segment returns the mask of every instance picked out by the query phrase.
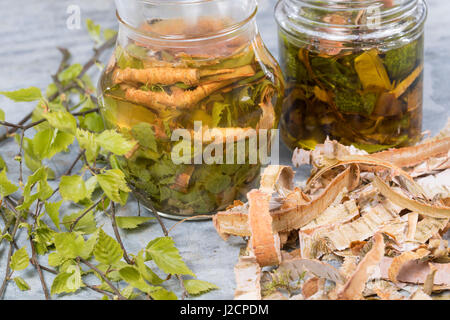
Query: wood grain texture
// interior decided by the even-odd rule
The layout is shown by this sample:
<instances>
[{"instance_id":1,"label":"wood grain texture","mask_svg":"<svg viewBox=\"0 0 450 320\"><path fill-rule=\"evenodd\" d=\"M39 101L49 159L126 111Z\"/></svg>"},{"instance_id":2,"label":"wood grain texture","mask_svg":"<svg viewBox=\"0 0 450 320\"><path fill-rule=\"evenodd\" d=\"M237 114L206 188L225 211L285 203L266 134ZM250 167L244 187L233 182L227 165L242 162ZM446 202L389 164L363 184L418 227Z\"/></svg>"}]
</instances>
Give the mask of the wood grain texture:
<instances>
[{"instance_id":1,"label":"wood grain texture","mask_svg":"<svg viewBox=\"0 0 450 320\"><path fill-rule=\"evenodd\" d=\"M0 0L0 91L8 91L30 86L36 86L44 90L51 81L50 76L58 66L60 58L57 46L69 48L74 56L73 62L84 63L91 55L92 43L83 24L81 30L70 30L66 27L67 9L69 5L80 5L83 22L87 17L107 28L117 28L113 0ZM217 284L220 289L200 297L200 299L232 299L235 285L234 281L233 268L237 261L239 249L243 242L237 238L224 242L217 234L211 222L184 223L175 229L173 235L182 255L199 278ZM450 113L450 91L448 87L450 80L450 57L448 53L450 49L450 2L440 0L429 0L430 12L427 25L426 46L424 120L424 129L428 129L435 133L444 125ZM258 19L259 28L263 38L271 52L277 57L277 27L272 15L276 0L260 0ZM43 299L44 295L37 276L34 271L18 272L30 285L32 290L22 293L11 281L6 292L5 299ZM157 224L150 227L131 232L122 233L124 244L130 253L137 253L138 248L142 248L153 238L162 235ZM28 103L13 103L0 96L0 106L6 113L7 119L12 122L17 121L34 106ZM61 173L77 154L73 153L53 159L51 165ZM64 295L52 298L57 299L97 299L99 295L86 289L75 295ZM0 144L0 151L5 158L12 159L17 151L17 147L12 143ZM118 211L118 215L136 214L137 206L134 202ZM282 147L280 161L286 164L290 164L290 151ZM0 250L0 277L4 278L5 252ZM9 160L11 178L17 178L17 166ZM19 246L27 245L25 232L21 232ZM98 213L97 217L99 224L107 224L108 219ZM179 293L177 280L169 282L169 287ZM48 273L44 275L50 287L54 277ZM174 222L165 220L169 228ZM41 257L41 263L47 265L47 261ZM75 211L77 208L69 207L67 211ZM113 230L105 228L111 235ZM99 283L93 278L91 283Z\"/></svg>"}]
</instances>

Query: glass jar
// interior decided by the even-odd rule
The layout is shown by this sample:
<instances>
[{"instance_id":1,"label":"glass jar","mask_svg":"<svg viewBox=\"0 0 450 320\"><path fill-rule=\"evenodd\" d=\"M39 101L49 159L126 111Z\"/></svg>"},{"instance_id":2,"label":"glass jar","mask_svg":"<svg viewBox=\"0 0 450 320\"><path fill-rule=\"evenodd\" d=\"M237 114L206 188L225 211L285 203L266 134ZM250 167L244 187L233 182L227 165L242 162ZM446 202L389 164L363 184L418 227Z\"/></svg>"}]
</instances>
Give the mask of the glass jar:
<instances>
[{"instance_id":1,"label":"glass jar","mask_svg":"<svg viewBox=\"0 0 450 320\"><path fill-rule=\"evenodd\" d=\"M262 164L260 160L250 161L255 153L246 148L241 155L238 148L240 141L249 146L251 135L278 128L284 91L284 84L280 68L264 45L258 32L255 19L257 8L254 0L115 0L120 27L114 54L100 81L99 87L102 116L108 129L115 129L137 142L137 148L118 161L138 199L145 205L154 207L164 216L175 218L214 213L225 208L242 197L258 183Z\"/></svg>"},{"instance_id":2,"label":"glass jar","mask_svg":"<svg viewBox=\"0 0 450 320\"><path fill-rule=\"evenodd\" d=\"M312 149L328 137L347 145L354 145L369 152L375 152L390 148L408 146L416 143L421 137L422 122L424 42L424 24L427 13L425 0L360 0L356 1L328 0L280 0L275 13L279 28L280 65L285 75L287 86L281 121L281 133L284 141L291 148L301 148Z\"/></svg>"}]
</instances>

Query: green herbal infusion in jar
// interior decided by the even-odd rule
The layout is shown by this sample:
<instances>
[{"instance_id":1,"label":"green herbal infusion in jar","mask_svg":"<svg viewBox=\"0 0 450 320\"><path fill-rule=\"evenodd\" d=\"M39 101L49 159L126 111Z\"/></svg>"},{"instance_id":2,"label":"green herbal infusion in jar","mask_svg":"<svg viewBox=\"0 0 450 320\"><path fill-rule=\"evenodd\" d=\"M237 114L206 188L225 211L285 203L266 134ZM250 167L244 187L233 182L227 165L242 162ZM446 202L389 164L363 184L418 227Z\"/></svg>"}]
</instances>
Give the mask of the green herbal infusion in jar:
<instances>
[{"instance_id":1,"label":"green herbal infusion in jar","mask_svg":"<svg viewBox=\"0 0 450 320\"><path fill-rule=\"evenodd\" d=\"M416 143L421 137L422 122L424 43L423 29L427 11L425 0L366 0L352 1L328 0L324 1L310 0L281 0L276 7L276 17L279 27L280 64L287 82L286 95L282 113L281 126L283 140L291 148L303 148L312 149L328 137L347 145L352 145L370 152L374 152L390 148L407 146Z\"/></svg>"},{"instance_id":2,"label":"green herbal infusion in jar","mask_svg":"<svg viewBox=\"0 0 450 320\"><path fill-rule=\"evenodd\" d=\"M174 217L182 217L213 213L224 209L236 200L241 198L258 183L262 162L250 160L260 149L250 151L250 147L239 153L238 147L240 142L249 145L251 133L270 132L278 127L284 90L284 84L280 68L263 44L257 30L255 18L257 4L252 0L239 1L231 0L199 0L195 1L173 0L116 0L120 25L118 40L114 54L100 81L100 91L101 111L108 129L116 129L137 143L137 148L118 161L138 199L146 205L155 207L160 213ZM201 157L208 149L217 161L207 161ZM173 159L174 152L184 160Z\"/></svg>"}]
</instances>

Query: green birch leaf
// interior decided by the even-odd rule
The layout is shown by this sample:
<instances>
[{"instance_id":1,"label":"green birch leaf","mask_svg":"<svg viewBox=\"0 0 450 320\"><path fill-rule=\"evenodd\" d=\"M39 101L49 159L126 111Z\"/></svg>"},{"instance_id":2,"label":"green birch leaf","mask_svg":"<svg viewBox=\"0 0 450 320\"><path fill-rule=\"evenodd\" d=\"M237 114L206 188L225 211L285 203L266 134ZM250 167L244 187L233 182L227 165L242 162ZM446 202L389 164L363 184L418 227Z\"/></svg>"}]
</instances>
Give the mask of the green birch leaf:
<instances>
[{"instance_id":1,"label":"green birch leaf","mask_svg":"<svg viewBox=\"0 0 450 320\"><path fill-rule=\"evenodd\" d=\"M23 278L19 277L16 277L13 279L18 288L22 291L26 291L30 290L30 286L28 284Z\"/></svg>"},{"instance_id":2,"label":"green birch leaf","mask_svg":"<svg viewBox=\"0 0 450 320\"><path fill-rule=\"evenodd\" d=\"M137 256L135 258L135 264L138 270L144 279L149 282L153 285L159 285L161 284L165 281L162 279L157 275L145 264L144 257L144 252L142 249Z\"/></svg>"},{"instance_id":3,"label":"green birch leaf","mask_svg":"<svg viewBox=\"0 0 450 320\"><path fill-rule=\"evenodd\" d=\"M211 175L205 184L205 188L210 192L216 194L218 194L222 192L228 188L231 183L231 179L229 175L223 175L219 173Z\"/></svg>"},{"instance_id":4,"label":"green birch leaf","mask_svg":"<svg viewBox=\"0 0 450 320\"><path fill-rule=\"evenodd\" d=\"M87 19L86 22L86 26L89 34L92 39L97 43L99 43L101 40L101 27L99 24L95 24L93 20L89 19Z\"/></svg>"},{"instance_id":5,"label":"green birch leaf","mask_svg":"<svg viewBox=\"0 0 450 320\"><path fill-rule=\"evenodd\" d=\"M52 83L47 86L46 92L45 94L47 98L51 97L56 94L58 93L58 89L55 83Z\"/></svg>"},{"instance_id":6,"label":"green birch leaf","mask_svg":"<svg viewBox=\"0 0 450 320\"><path fill-rule=\"evenodd\" d=\"M138 293L134 291L134 287L130 285L131 286L128 286L121 291L122 296L129 300L133 300L139 297L139 295Z\"/></svg>"},{"instance_id":7,"label":"green birch leaf","mask_svg":"<svg viewBox=\"0 0 450 320\"><path fill-rule=\"evenodd\" d=\"M117 226L120 228L125 229L134 229L138 227L142 224L148 221L153 220L155 219L151 217L142 217L134 216L132 217L116 217Z\"/></svg>"},{"instance_id":8,"label":"green birch leaf","mask_svg":"<svg viewBox=\"0 0 450 320\"><path fill-rule=\"evenodd\" d=\"M82 236L76 234L71 232L72 233L59 233L55 235L54 243L55 243L56 250L63 258L68 259L74 259L78 257L82 251L84 246L85 242Z\"/></svg>"},{"instance_id":9,"label":"green birch leaf","mask_svg":"<svg viewBox=\"0 0 450 320\"><path fill-rule=\"evenodd\" d=\"M128 266L124 267L119 270L119 274L121 278L133 287L143 292L148 293L152 292L153 288L153 287L146 282L136 268L131 266Z\"/></svg>"},{"instance_id":10,"label":"green birch leaf","mask_svg":"<svg viewBox=\"0 0 450 320\"><path fill-rule=\"evenodd\" d=\"M98 234L100 229L97 229L90 238L86 241L82 251L80 254L80 256L84 259L88 260L92 256L94 248L98 240Z\"/></svg>"},{"instance_id":11,"label":"green birch leaf","mask_svg":"<svg viewBox=\"0 0 450 320\"><path fill-rule=\"evenodd\" d=\"M59 231L61 230L60 227L59 211L62 204L62 201L60 201L56 203L45 203L45 209L52 221Z\"/></svg>"},{"instance_id":12,"label":"green birch leaf","mask_svg":"<svg viewBox=\"0 0 450 320\"><path fill-rule=\"evenodd\" d=\"M89 130L95 132L101 132L105 130L103 119L101 117L98 113L89 113L84 117L83 121L83 125Z\"/></svg>"},{"instance_id":13,"label":"green birch leaf","mask_svg":"<svg viewBox=\"0 0 450 320\"><path fill-rule=\"evenodd\" d=\"M157 144L155 136L151 125L147 123L139 123L132 128L132 133L134 138L138 141L141 146L148 148L156 152L157 152Z\"/></svg>"},{"instance_id":14,"label":"green birch leaf","mask_svg":"<svg viewBox=\"0 0 450 320\"><path fill-rule=\"evenodd\" d=\"M28 209L31 204L36 200L39 199L44 201L53 194L53 190L49 185L47 181L47 172L46 168L42 167L35 171L34 175L29 176L23 192L24 202L21 206L17 207L18 210L23 210ZM31 193L32 189L37 184L37 192L32 195Z\"/></svg>"},{"instance_id":15,"label":"green birch leaf","mask_svg":"<svg viewBox=\"0 0 450 320\"><path fill-rule=\"evenodd\" d=\"M211 283L205 281L194 279L190 280L184 280L184 285L186 289L189 294L195 296L203 294L213 290L219 289L217 286Z\"/></svg>"},{"instance_id":16,"label":"green birch leaf","mask_svg":"<svg viewBox=\"0 0 450 320\"><path fill-rule=\"evenodd\" d=\"M62 131L74 134L77 128L77 122L74 116L72 116L69 112L65 111L59 111L55 112L51 112L43 113L43 117L47 120L52 127Z\"/></svg>"},{"instance_id":17,"label":"green birch leaf","mask_svg":"<svg viewBox=\"0 0 450 320\"><path fill-rule=\"evenodd\" d=\"M29 257L25 247L22 247L22 248L18 250L12 255L11 260L10 266L12 270L16 271L20 271L25 269L28 267L29 263Z\"/></svg>"},{"instance_id":18,"label":"green birch leaf","mask_svg":"<svg viewBox=\"0 0 450 320\"><path fill-rule=\"evenodd\" d=\"M104 149L117 155L124 155L131 151L135 147L136 143L126 139L120 134L113 130L106 130L96 137L96 142Z\"/></svg>"},{"instance_id":19,"label":"green birch leaf","mask_svg":"<svg viewBox=\"0 0 450 320\"><path fill-rule=\"evenodd\" d=\"M51 252L48 257L48 264L53 267L58 267L64 263L67 259L57 252Z\"/></svg>"},{"instance_id":20,"label":"green birch leaf","mask_svg":"<svg viewBox=\"0 0 450 320\"><path fill-rule=\"evenodd\" d=\"M170 237L162 237L154 240L149 243L146 248L146 252L160 269L166 273L171 274L175 274L196 276L187 266L180 255L178 250L175 246L173 239Z\"/></svg>"},{"instance_id":21,"label":"green birch leaf","mask_svg":"<svg viewBox=\"0 0 450 320\"><path fill-rule=\"evenodd\" d=\"M75 139L75 135L66 132L60 131L58 131L51 144L49 152L47 158L51 158L58 153L68 150L68 147L73 143Z\"/></svg>"},{"instance_id":22,"label":"green birch leaf","mask_svg":"<svg viewBox=\"0 0 450 320\"><path fill-rule=\"evenodd\" d=\"M73 64L61 72L58 76L58 80L64 83L66 83L75 80L80 74L83 68L83 66L79 64Z\"/></svg>"},{"instance_id":23,"label":"green birch leaf","mask_svg":"<svg viewBox=\"0 0 450 320\"><path fill-rule=\"evenodd\" d=\"M83 210L69 215L65 215L62 220L62 224L64 225L67 230L69 230L74 222L83 214L84 214L82 218L78 222L73 229L73 231L80 232L84 234L90 234L94 233L97 229L97 227L94 215L92 211L86 214L85 215Z\"/></svg>"},{"instance_id":24,"label":"green birch leaf","mask_svg":"<svg viewBox=\"0 0 450 320\"><path fill-rule=\"evenodd\" d=\"M117 35L117 31L112 29L104 29L103 32L103 36L106 42L107 41L111 39L115 36Z\"/></svg>"},{"instance_id":25,"label":"green birch leaf","mask_svg":"<svg viewBox=\"0 0 450 320\"><path fill-rule=\"evenodd\" d=\"M68 277L66 285L69 292L74 292L81 288L82 284L81 272L80 267L76 265L71 265L73 266L68 267L66 271L67 273L72 274Z\"/></svg>"},{"instance_id":26,"label":"green birch leaf","mask_svg":"<svg viewBox=\"0 0 450 320\"><path fill-rule=\"evenodd\" d=\"M5 121L5 113L1 108L0 111L0 121Z\"/></svg>"},{"instance_id":27,"label":"green birch leaf","mask_svg":"<svg viewBox=\"0 0 450 320\"><path fill-rule=\"evenodd\" d=\"M62 176L60 184L60 189L59 191L63 199L76 202L76 203L88 197L88 191L86 187L85 181L83 180L81 176Z\"/></svg>"},{"instance_id":28,"label":"green birch leaf","mask_svg":"<svg viewBox=\"0 0 450 320\"><path fill-rule=\"evenodd\" d=\"M10 195L16 192L19 188L11 182L8 178L6 174L6 170L4 170L0 172L0 196L5 197Z\"/></svg>"},{"instance_id":29,"label":"green birch leaf","mask_svg":"<svg viewBox=\"0 0 450 320\"><path fill-rule=\"evenodd\" d=\"M6 169L5 170L6 172L8 169L6 164L2 157L0 155L0 170Z\"/></svg>"},{"instance_id":30,"label":"green birch leaf","mask_svg":"<svg viewBox=\"0 0 450 320\"><path fill-rule=\"evenodd\" d=\"M71 266L66 270L69 272L64 272L57 275L54 280L52 284L51 291L51 295L55 294L68 293L76 292L81 286L82 282L81 277L81 272L78 266Z\"/></svg>"},{"instance_id":31,"label":"green birch leaf","mask_svg":"<svg viewBox=\"0 0 450 320\"><path fill-rule=\"evenodd\" d=\"M28 102L40 100L42 98L42 94L40 89L35 87L29 87L29 88L17 90L18 91L0 92L0 94L16 102Z\"/></svg>"},{"instance_id":32,"label":"green birch leaf","mask_svg":"<svg viewBox=\"0 0 450 320\"><path fill-rule=\"evenodd\" d=\"M115 202L123 204L122 198L119 191L128 192L132 191L128 187L126 182L124 173L118 169L107 170L104 174L100 174L96 176L99 184L102 189L108 197L110 199Z\"/></svg>"},{"instance_id":33,"label":"green birch leaf","mask_svg":"<svg viewBox=\"0 0 450 320\"><path fill-rule=\"evenodd\" d=\"M49 157L52 143L55 134L53 129L48 129L40 131L34 136L34 137L31 142L33 152L33 156L34 154L38 160L42 160L48 157Z\"/></svg>"},{"instance_id":34,"label":"green birch leaf","mask_svg":"<svg viewBox=\"0 0 450 320\"><path fill-rule=\"evenodd\" d=\"M51 294L58 294L66 292L70 292L69 291L67 284L68 280L71 275L72 274L65 273L61 273L57 275L53 281L51 288Z\"/></svg>"},{"instance_id":35,"label":"green birch leaf","mask_svg":"<svg viewBox=\"0 0 450 320\"><path fill-rule=\"evenodd\" d=\"M218 127L220 122L221 122L222 118L223 111L227 108L227 104L219 102L215 102L213 106L212 115L212 126L213 128Z\"/></svg>"},{"instance_id":36,"label":"green birch leaf","mask_svg":"<svg viewBox=\"0 0 450 320\"><path fill-rule=\"evenodd\" d=\"M80 129L77 129L76 133L76 137L79 143L81 148L86 150L86 158L87 158L89 162L93 162L96 158L99 151L99 146L96 140L96 138L94 134L88 131Z\"/></svg>"},{"instance_id":37,"label":"green birch leaf","mask_svg":"<svg viewBox=\"0 0 450 320\"><path fill-rule=\"evenodd\" d=\"M120 261L123 256L123 252L118 242L114 239L108 235L102 230L100 230L99 235L98 241L94 248L93 252L96 260L101 263L108 265L111 265Z\"/></svg>"},{"instance_id":38,"label":"green birch leaf","mask_svg":"<svg viewBox=\"0 0 450 320\"><path fill-rule=\"evenodd\" d=\"M148 294L155 300L177 300L177 296L172 292L162 287L157 287L157 288L153 290Z\"/></svg>"}]
</instances>

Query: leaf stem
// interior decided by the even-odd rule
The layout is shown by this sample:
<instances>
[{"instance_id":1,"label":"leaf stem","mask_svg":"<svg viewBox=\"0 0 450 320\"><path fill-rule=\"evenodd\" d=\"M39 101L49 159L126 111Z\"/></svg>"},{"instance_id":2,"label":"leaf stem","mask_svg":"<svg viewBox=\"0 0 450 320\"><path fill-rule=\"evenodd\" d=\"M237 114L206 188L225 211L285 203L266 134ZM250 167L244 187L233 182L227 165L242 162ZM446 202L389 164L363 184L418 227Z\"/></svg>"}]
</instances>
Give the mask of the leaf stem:
<instances>
[{"instance_id":1,"label":"leaf stem","mask_svg":"<svg viewBox=\"0 0 450 320\"><path fill-rule=\"evenodd\" d=\"M112 283L106 276L106 275L93 265L86 260L80 257L77 258L77 259L90 268L100 275L100 276L108 285L113 291L120 300L126 300L126 298L122 296L122 295L120 292Z\"/></svg>"},{"instance_id":2,"label":"leaf stem","mask_svg":"<svg viewBox=\"0 0 450 320\"><path fill-rule=\"evenodd\" d=\"M111 219L112 225L116 239L118 242L124 254L124 258L127 263L131 265L134 265L134 261L130 259L125 248L121 238L120 234L118 230L116 219L116 212L115 203L113 202L111 202Z\"/></svg>"},{"instance_id":3,"label":"leaf stem","mask_svg":"<svg viewBox=\"0 0 450 320\"><path fill-rule=\"evenodd\" d=\"M74 232L73 231L75 227L82 218L87 214L97 207L105 198L106 197L102 197L102 198L92 205L87 209L72 223L70 228L70 232Z\"/></svg>"}]
</instances>

